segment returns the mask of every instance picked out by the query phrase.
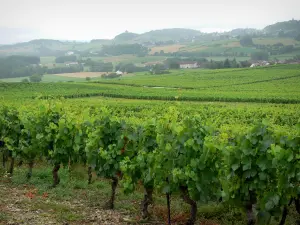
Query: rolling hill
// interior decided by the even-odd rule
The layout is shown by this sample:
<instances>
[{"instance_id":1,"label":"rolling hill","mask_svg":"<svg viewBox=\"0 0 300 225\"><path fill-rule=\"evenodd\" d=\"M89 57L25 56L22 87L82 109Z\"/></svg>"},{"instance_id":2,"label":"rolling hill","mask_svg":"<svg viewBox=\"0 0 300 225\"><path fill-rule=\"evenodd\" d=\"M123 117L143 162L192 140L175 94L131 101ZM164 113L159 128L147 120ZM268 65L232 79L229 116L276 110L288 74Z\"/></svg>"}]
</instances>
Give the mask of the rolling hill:
<instances>
[{"instance_id":1,"label":"rolling hill","mask_svg":"<svg viewBox=\"0 0 300 225\"><path fill-rule=\"evenodd\" d=\"M140 34L132 33L127 31L125 32L120 34L116 36L115 37L113 40L114 42L119 43L130 42L134 40L134 38L138 37L139 35Z\"/></svg>"},{"instance_id":2,"label":"rolling hill","mask_svg":"<svg viewBox=\"0 0 300 225\"><path fill-rule=\"evenodd\" d=\"M121 44L141 44L149 48L150 55L163 51L167 53L179 51L188 52L219 52L221 55L228 51L243 52L249 56L249 49L239 45L239 36L248 35L255 35L255 43L262 45L272 45L278 43L293 45L298 49L300 42L295 40L295 37L300 36L300 21L294 20L280 22L270 25L261 30L250 28L237 28L229 32L221 33L203 33L197 30L181 28L174 28L154 30L140 34L129 32L127 31L116 36L112 39L95 39L88 42L63 41L59 40L41 39L16 44L6 45L0 45L0 56L18 55L55 56L63 55L68 51L72 51L78 54L85 53L85 56L95 56L90 54L101 51L104 45ZM252 53L254 51L250 49Z\"/></svg>"},{"instance_id":3,"label":"rolling hill","mask_svg":"<svg viewBox=\"0 0 300 225\"><path fill-rule=\"evenodd\" d=\"M136 41L139 42L146 42L151 41L149 42L169 41L178 41L181 39L191 39L195 36L201 35L201 32L196 30L179 28L174 28L172 29L153 30L142 34L135 38Z\"/></svg>"},{"instance_id":4,"label":"rolling hill","mask_svg":"<svg viewBox=\"0 0 300 225\"><path fill-rule=\"evenodd\" d=\"M280 22L270 25L266 26L263 30L265 32L269 34L275 35L279 34L280 36L284 36L295 37L300 34L300 20L292 20L288 21Z\"/></svg>"}]
</instances>

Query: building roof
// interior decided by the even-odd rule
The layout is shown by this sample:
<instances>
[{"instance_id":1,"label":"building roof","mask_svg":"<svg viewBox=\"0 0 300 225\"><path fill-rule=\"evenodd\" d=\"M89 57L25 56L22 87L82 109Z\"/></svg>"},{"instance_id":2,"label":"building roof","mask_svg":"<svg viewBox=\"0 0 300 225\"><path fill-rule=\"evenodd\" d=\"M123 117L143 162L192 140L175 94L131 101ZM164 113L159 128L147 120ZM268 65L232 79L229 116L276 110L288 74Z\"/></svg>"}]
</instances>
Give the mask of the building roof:
<instances>
[{"instance_id":1,"label":"building roof","mask_svg":"<svg viewBox=\"0 0 300 225\"><path fill-rule=\"evenodd\" d=\"M155 62L150 62L144 63L144 65L149 66L159 64L163 64L163 63L159 61L160 62L157 61Z\"/></svg>"},{"instance_id":2,"label":"building roof","mask_svg":"<svg viewBox=\"0 0 300 225\"><path fill-rule=\"evenodd\" d=\"M191 61L187 61L185 62L180 62L179 65L193 64L198 63L196 62Z\"/></svg>"}]
</instances>

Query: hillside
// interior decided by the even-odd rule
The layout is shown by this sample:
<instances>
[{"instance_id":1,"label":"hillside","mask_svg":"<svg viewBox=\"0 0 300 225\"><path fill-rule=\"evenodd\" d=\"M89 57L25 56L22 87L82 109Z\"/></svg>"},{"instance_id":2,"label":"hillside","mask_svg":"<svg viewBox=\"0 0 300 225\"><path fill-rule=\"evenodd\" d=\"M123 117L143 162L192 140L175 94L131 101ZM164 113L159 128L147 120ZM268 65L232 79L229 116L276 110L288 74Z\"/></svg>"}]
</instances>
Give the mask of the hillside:
<instances>
[{"instance_id":1,"label":"hillside","mask_svg":"<svg viewBox=\"0 0 300 225\"><path fill-rule=\"evenodd\" d=\"M300 34L300 20L291 20L289 21L279 22L268 26L263 29L264 32L275 35L278 34L282 36L287 36L294 37Z\"/></svg>"},{"instance_id":2,"label":"hillside","mask_svg":"<svg viewBox=\"0 0 300 225\"><path fill-rule=\"evenodd\" d=\"M125 32L120 34L116 36L114 36L116 37L112 40L117 43L121 43L131 41L135 38L139 36L139 34L133 33L127 31Z\"/></svg>"},{"instance_id":3,"label":"hillside","mask_svg":"<svg viewBox=\"0 0 300 225\"><path fill-rule=\"evenodd\" d=\"M235 36L247 35L251 34L255 34L261 32L260 30L252 28L238 28L231 30L229 33L230 35Z\"/></svg>"},{"instance_id":4,"label":"hillside","mask_svg":"<svg viewBox=\"0 0 300 225\"><path fill-rule=\"evenodd\" d=\"M66 50L72 49L73 43L71 42L63 42L58 40L44 39L37 39L39 40L34 40L27 42L19 43L12 45L6 45L0 46L0 54L3 55L10 55L14 54L27 55L51 56L55 56L63 53L60 52L68 51Z\"/></svg>"},{"instance_id":5,"label":"hillside","mask_svg":"<svg viewBox=\"0 0 300 225\"><path fill-rule=\"evenodd\" d=\"M152 42L165 41L169 41L173 40L174 41L178 41L181 39L191 39L195 36L201 35L201 32L196 30L179 28L172 28L174 29L170 29L154 30L150 31L142 34L138 36L138 37L134 39L139 42L148 42L148 41Z\"/></svg>"},{"instance_id":6,"label":"hillside","mask_svg":"<svg viewBox=\"0 0 300 225\"><path fill-rule=\"evenodd\" d=\"M98 45L106 44L110 44L111 42L111 40L109 39L94 39L89 42L92 44L100 44Z\"/></svg>"},{"instance_id":7,"label":"hillside","mask_svg":"<svg viewBox=\"0 0 300 225\"><path fill-rule=\"evenodd\" d=\"M290 59L299 54L300 38L300 21L292 20L269 25L262 30L251 28L237 28L228 32L220 33L203 33L197 30L180 28L174 28L154 30L140 34L129 32L127 31L116 36L112 39L94 39L89 42L81 42L41 39L10 45L4 45L0 46L0 56L19 55L31 55L43 57L55 57L67 54L71 51L78 56L83 57L106 57L95 59L106 61L112 55L122 56L125 54L133 54L137 57L137 54L130 52L125 53L118 50L118 54L111 54L103 53L103 46L116 47L113 45L128 45L120 47L132 48L129 45L138 44L150 50L145 54L139 54L139 56L145 56L149 55L170 57L174 56L183 57L217 57L216 60L223 60L229 57L243 57L239 60L248 60L253 52L261 51L268 52L271 59ZM258 46L244 46L240 45L240 38L249 34L253 39L253 43ZM144 63L149 62L140 58L131 62L140 61Z\"/></svg>"}]
</instances>

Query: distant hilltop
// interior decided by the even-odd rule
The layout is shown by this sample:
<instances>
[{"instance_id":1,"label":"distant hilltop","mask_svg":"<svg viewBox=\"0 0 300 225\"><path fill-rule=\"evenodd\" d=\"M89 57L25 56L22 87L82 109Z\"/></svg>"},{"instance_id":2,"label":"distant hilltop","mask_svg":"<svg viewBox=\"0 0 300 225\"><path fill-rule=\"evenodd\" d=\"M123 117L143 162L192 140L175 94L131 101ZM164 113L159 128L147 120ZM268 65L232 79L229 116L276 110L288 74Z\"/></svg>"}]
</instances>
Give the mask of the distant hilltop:
<instances>
[{"instance_id":1,"label":"distant hilltop","mask_svg":"<svg viewBox=\"0 0 300 225\"><path fill-rule=\"evenodd\" d=\"M177 41L185 39L191 39L194 37L210 34L197 30L181 28L170 28L168 29L152 30L141 34L133 33L126 30L126 31L116 36L112 39L97 39L91 40L91 43L105 44L120 43L135 43L152 42L156 42ZM256 34L279 35L283 37L295 37L300 34L300 20L295 20L293 19L289 21L280 22L273 24L267 26L261 30L252 28L236 28L230 31L226 32L218 33L220 34L224 34L232 36L236 36L255 33ZM44 42L43 44L45 45L53 43L58 45L59 40L43 39L29 41L28 43L37 44ZM3 34L0 38L0 46L3 46L3 43L8 39L4 37L7 35L8 30L0 27L0 33ZM20 35L18 30L10 30L9 36L16 36ZM73 41L59 41L62 42L75 42Z\"/></svg>"}]
</instances>

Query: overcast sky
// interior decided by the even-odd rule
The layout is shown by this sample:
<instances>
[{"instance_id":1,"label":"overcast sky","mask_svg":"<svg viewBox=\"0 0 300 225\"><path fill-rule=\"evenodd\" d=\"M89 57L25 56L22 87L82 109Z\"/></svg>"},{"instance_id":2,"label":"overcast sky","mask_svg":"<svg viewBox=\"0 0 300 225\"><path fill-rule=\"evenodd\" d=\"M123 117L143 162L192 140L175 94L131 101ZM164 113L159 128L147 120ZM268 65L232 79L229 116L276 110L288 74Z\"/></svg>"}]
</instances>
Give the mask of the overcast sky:
<instances>
[{"instance_id":1,"label":"overcast sky","mask_svg":"<svg viewBox=\"0 0 300 225\"><path fill-rule=\"evenodd\" d=\"M182 1L156 0L147 1L139 0L63 0L1 0L0 29L0 44L11 42L24 41L40 38L48 38L68 40L89 40L99 38L112 38L116 35L127 30L133 32L140 33L156 29L169 28L190 28L200 30L205 32L216 31L222 31L241 27L262 28L272 23L293 19L300 19L300 0L287 0L283 1L275 0L254 0L250 1L234 0L209 0L204 2L200 0L180 0Z\"/></svg>"}]
</instances>

